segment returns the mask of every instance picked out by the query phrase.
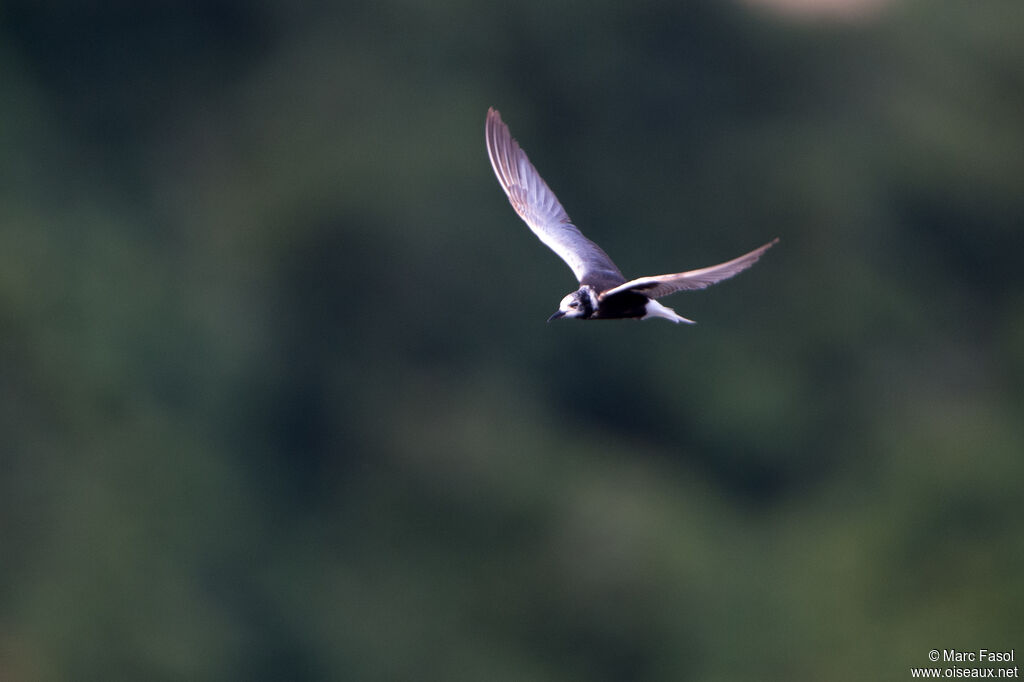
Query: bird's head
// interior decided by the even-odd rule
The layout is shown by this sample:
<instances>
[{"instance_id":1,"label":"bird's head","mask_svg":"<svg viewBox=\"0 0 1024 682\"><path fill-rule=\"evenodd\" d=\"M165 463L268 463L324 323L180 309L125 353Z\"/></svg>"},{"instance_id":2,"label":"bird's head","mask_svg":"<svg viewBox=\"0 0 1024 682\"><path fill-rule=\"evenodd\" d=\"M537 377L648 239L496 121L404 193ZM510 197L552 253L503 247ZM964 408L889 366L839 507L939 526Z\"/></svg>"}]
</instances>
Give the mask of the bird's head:
<instances>
[{"instance_id":1,"label":"bird's head","mask_svg":"<svg viewBox=\"0 0 1024 682\"><path fill-rule=\"evenodd\" d=\"M586 319L592 316L597 306L597 297L592 288L588 286L583 286L578 290L566 295L561 301L558 310L547 320L550 321L561 318L581 318Z\"/></svg>"}]
</instances>

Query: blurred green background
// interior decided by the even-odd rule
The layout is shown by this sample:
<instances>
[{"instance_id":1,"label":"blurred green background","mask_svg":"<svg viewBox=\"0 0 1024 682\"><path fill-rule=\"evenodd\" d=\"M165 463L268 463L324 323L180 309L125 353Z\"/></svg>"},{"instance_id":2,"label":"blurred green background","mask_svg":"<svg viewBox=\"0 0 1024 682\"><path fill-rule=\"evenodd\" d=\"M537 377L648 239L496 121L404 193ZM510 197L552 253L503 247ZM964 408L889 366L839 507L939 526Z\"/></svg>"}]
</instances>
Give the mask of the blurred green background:
<instances>
[{"instance_id":1,"label":"blurred green background","mask_svg":"<svg viewBox=\"0 0 1024 682\"><path fill-rule=\"evenodd\" d=\"M0 680L905 680L932 648L1024 648L1024 16L1018 0L889 3L855 15L805 16L728 2L383 1L338 3L3 3L0 22ZM576 281L515 216L488 167L483 116L495 105L571 215L632 276L700 267L740 255L778 235L782 241L752 270L720 286L665 301L701 324L543 322Z\"/></svg>"}]
</instances>

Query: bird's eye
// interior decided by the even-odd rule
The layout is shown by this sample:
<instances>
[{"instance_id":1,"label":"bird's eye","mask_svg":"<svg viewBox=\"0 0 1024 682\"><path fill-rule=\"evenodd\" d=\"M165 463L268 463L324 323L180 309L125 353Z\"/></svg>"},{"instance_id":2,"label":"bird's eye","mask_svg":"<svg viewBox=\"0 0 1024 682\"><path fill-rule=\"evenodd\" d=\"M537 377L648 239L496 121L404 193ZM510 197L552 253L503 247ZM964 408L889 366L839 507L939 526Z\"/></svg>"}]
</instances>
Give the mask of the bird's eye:
<instances>
[{"instance_id":1,"label":"bird's eye","mask_svg":"<svg viewBox=\"0 0 1024 682\"><path fill-rule=\"evenodd\" d=\"M569 304L570 309L571 308L577 308L579 304L575 301L574 301Z\"/></svg>"}]
</instances>

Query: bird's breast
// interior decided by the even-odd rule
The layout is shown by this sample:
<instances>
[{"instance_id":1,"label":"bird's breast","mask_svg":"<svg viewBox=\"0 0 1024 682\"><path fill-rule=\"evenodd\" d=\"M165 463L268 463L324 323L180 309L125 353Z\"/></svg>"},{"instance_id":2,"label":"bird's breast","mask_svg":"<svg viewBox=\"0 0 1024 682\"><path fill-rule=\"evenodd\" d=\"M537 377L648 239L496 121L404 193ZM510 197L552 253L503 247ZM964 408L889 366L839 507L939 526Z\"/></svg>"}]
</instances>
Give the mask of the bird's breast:
<instances>
[{"instance_id":1,"label":"bird's breast","mask_svg":"<svg viewBox=\"0 0 1024 682\"><path fill-rule=\"evenodd\" d=\"M650 299L646 296L632 291L627 291L604 298L599 298L599 304L592 317L598 319L642 318L646 313L646 303Z\"/></svg>"}]
</instances>

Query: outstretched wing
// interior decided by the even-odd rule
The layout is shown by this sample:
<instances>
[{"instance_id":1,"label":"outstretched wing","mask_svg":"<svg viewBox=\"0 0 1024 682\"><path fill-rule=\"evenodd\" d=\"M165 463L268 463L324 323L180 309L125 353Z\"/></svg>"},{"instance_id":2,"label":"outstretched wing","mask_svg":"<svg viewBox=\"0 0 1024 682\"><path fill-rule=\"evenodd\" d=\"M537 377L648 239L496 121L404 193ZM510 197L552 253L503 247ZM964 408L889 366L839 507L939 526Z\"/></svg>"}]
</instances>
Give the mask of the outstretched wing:
<instances>
[{"instance_id":1,"label":"outstretched wing","mask_svg":"<svg viewBox=\"0 0 1024 682\"><path fill-rule=\"evenodd\" d=\"M643 277L626 282L602 293L600 298L604 298L627 291L632 291L643 294L651 298L659 298L679 291L703 289L718 282L732 277L752 266L764 252L778 242L777 238L763 246L733 260L709 267L682 273Z\"/></svg>"},{"instance_id":2,"label":"outstretched wing","mask_svg":"<svg viewBox=\"0 0 1024 682\"><path fill-rule=\"evenodd\" d=\"M515 210L540 240L557 254L571 269L580 283L598 285L600 289L625 281L620 271L602 249L584 236L573 224L556 197L538 173L516 141L512 138L508 127L502 120L498 111L489 108L485 128L488 155L498 180Z\"/></svg>"}]
</instances>

